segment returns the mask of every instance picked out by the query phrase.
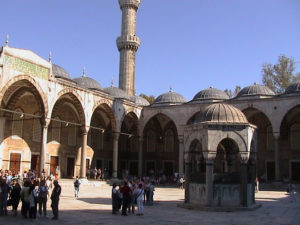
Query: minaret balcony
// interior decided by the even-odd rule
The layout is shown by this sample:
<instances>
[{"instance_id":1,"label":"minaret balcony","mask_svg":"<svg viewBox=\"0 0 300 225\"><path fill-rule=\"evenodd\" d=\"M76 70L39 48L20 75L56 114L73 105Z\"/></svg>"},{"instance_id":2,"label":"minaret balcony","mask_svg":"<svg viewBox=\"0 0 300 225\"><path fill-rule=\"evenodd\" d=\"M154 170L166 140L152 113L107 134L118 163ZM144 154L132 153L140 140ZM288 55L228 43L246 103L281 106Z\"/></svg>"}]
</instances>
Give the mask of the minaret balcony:
<instances>
[{"instance_id":1,"label":"minaret balcony","mask_svg":"<svg viewBox=\"0 0 300 225\"><path fill-rule=\"evenodd\" d=\"M133 35L125 35L127 36L122 36L117 38L117 46L119 51L123 49L129 49L137 51L139 46L140 46L140 40L137 36Z\"/></svg>"}]
</instances>

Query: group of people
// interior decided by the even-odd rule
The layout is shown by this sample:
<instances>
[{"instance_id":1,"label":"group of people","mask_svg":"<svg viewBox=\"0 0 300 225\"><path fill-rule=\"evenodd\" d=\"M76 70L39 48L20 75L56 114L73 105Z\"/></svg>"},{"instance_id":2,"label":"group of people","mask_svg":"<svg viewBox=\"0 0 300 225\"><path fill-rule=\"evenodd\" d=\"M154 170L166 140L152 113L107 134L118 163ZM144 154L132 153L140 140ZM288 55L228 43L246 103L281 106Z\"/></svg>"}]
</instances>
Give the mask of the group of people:
<instances>
[{"instance_id":1,"label":"group of people","mask_svg":"<svg viewBox=\"0 0 300 225\"><path fill-rule=\"evenodd\" d=\"M37 211L41 215L47 216L47 201L50 195L50 190L53 189L51 195L51 205L54 217L51 219L58 219L58 208L59 200L61 192L61 188L57 179L53 181L54 188L52 188L52 180L50 176L48 177L45 176L45 170L42 171L39 177L32 171L25 172L21 175L18 173L15 174L8 170L4 171L0 170L0 216L8 216L8 211L7 207L12 205L12 210L13 216L17 216L18 212L18 208L20 201L22 202L21 213L24 218L30 218L35 219L37 215Z\"/></svg>"},{"instance_id":2,"label":"group of people","mask_svg":"<svg viewBox=\"0 0 300 225\"><path fill-rule=\"evenodd\" d=\"M144 204L153 205L153 199L155 188L155 181L144 181L142 178L141 180L131 181L126 181L126 179L122 185L118 185L114 182L112 189L112 214L117 214L121 208L122 216L126 216L130 213L135 214L135 206L137 206L137 211L136 216L140 216L144 215Z\"/></svg>"}]
</instances>

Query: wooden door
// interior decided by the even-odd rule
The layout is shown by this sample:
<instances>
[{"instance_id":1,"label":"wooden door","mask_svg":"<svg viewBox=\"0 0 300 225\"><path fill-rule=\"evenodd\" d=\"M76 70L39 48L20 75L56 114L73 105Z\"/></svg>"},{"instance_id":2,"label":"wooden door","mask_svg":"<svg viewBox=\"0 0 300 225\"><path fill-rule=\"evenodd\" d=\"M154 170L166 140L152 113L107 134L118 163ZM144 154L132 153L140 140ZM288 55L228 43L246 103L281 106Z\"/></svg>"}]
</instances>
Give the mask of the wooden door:
<instances>
[{"instance_id":1,"label":"wooden door","mask_svg":"<svg viewBox=\"0 0 300 225\"><path fill-rule=\"evenodd\" d=\"M164 169L165 175L169 176L174 174L174 166L173 162L164 162Z\"/></svg>"},{"instance_id":2,"label":"wooden door","mask_svg":"<svg viewBox=\"0 0 300 225\"><path fill-rule=\"evenodd\" d=\"M100 167L101 171L103 169L102 166L102 160L96 160L96 166L98 170Z\"/></svg>"},{"instance_id":3,"label":"wooden door","mask_svg":"<svg viewBox=\"0 0 300 225\"><path fill-rule=\"evenodd\" d=\"M267 181L271 181L275 180L275 162L267 162Z\"/></svg>"},{"instance_id":4,"label":"wooden door","mask_svg":"<svg viewBox=\"0 0 300 225\"><path fill-rule=\"evenodd\" d=\"M58 167L59 163L59 157L57 156L51 156L50 161L50 173L54 175L56 175L56 168Z\"/></svg>"},{"instance_id":5,"label":"wooden door","mask_svg":"<svg viewBox=\"0 0 300 225\"><path fill-rule=\"evenodd\" d=\"M153 161L147 161L146 164L146 174L150 176L153 170L155 173L156 168L155 167L155 162Z\"/></svg>"},{"instance_id":6,"label":"wooden door","mask_svg":"<svg viewBox=\"0 0 300 225\"><path fill-rule=\"evenodd\" d=\"M15 174L19 172L21 168L20 169L21 161L21 154L19 153L10 153L10 168L9 168L12 173Z\"/></svg>"},{"instance_id":7,"label":"wooden door","mask_svg":"<svg viewBox=\"0 0 300 225\"><path fill-rule=\"evenodd\" d=\"M300 162L291 162L291 177L293 181L300 181Z\"/></svg>"},{"instance_id":8,"label":"wooden door","mask_svg":"<svg viewBox=\"0 0 300 225\"><path fill-rule=\"evenodd\" d=\"M89 172L90 166L90 159L86 159L86 174L89 174L90 170Z\"/></svg>"},{"instance_id":9,"label":"wooden door","mask_svg":"<svg viewBox=\"0 0 300 225\"><path fill-rule=\"evenodd\" d=\"M31 160L31 170L33 170L37 172L37 174L39 174L40 166L40 156L38 155L32 155Z\"/></svg>"},{"instance_id":10,"label":"wooden door","mask_svg":"<svg viewBox=\"0 0 300 225\"><path fill-rule=\"evenodd\" d=\"M67 177L72 177L74 176L74 172L75 160L74 158L67 158Z\"/></svg>"},{"instance_id":11,"label":"wooden door","mask_svg":"<svg viewBox=\"0 0 300 225\"><path fill-rule=\"evenodd\" d=\"M138 162L134 161L135 162L130 162L130 169L129 174L133 176L137 176L138 174Z\"/></svg>"}]
</instances>

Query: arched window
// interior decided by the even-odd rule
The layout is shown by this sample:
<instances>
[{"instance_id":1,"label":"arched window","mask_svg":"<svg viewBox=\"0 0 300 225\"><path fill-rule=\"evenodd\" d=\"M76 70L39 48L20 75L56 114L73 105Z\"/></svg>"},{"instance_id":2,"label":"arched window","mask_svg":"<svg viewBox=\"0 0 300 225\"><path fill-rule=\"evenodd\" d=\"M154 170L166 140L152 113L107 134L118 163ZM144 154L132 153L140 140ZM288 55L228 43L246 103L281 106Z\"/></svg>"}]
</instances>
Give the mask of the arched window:
<instances>
[{"instance_id":1,"label":"arched window","mask_svg":"<svg viewBox=\"0 0 300 225\"><path fill-rule=\"evenodd\" d=\"M173 130L169 129L165 132L165 152L174 152L174 134Z\"/></svg>"},{"instance_id":2,"label":"arched window","mask_svg":"<svg viewBox=\"0 0 300 225\"><path fill-rule=\"evenodd\" d=\"M41 142L41 134L42 130L41 129L41 125L40 118L36 117L34 117L33 120L33 141L37 142ZM33 114L36 115L36 116L40 114L38 113Z\"/></svg>"},{"instance_id":3,"label":"arched window","mask_svg":"<svg viewBox=\"0 0 300 225\"><path fill-rule=\"evenodd\" d=\"M154 131L150 130L149 132L148 130L147 137L147 152L154 152L156 151L155 147L156 149L156 135Z\"/></svg>"},{"instance_id":4,"label":"arched window","mask_svg":"<svg viewBox=\"0 0 300 225\"><path fill-rule=\"evenodd\" d=\"M297 123L293 123L295 124L291 125L290 130L290 141L291 149L300 149L300 124Z\"/></svg>"},{"instance_id":5,"label":"arched window","mask_svg":"<svg viewBox=\"0 0 300 225\"><path fill-rule=\"evenodd\" d=\"M60 143L61 129L61 124L60 120L59 122L60 118L58 117L53 118L56 119L51 121L52 123L51 134L52 132L52 140L54 140ZM57 122L56 120L57 120L58 120Z\"/></svg>"},{"instance_id":6,"label":"arched window","mask_svg":"<svg viewBox=\"0 0 300 225\"><path fill-rule=\"evenodd\" d=\"M274 150L274 138L271 124L270 126L267 127L267 150L271 151Z\"/></svg>"},{"instance_id":7,"label":"arched window","mask_svg":"<svg viewBox=\"0 0 300 225\"><path fill-rule=\"evenodd\" d=\"M68 145L72 146L76 146L77 132L77 127L73 125L69 125L68 130Z\"/></svg>"},{"instance_id":8,"label":"arched window","mask_svg":"<svg viewBox=\"0 0 300 225\"><path fill-rule=\"evenodd\" d=\"M13 114L12 129L12 137L17 139L22 138L23 128L23 119L24 115L22 113L24 112L20 109L16 109L17 110L15 111L19 113L15 113Z\"/></svg>"}]
</instances>

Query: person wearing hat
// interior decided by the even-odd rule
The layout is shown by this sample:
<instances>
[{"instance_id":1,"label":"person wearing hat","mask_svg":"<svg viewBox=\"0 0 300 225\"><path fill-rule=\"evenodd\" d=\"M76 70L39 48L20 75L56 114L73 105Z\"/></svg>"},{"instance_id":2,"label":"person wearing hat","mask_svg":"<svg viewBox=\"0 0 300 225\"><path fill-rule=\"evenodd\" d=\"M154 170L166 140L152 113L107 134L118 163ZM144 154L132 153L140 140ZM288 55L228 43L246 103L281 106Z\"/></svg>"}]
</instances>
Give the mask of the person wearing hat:
<instances>
[{"instance_id":1,"label":"person wearing hat","mask_svg":"<svg viewBox=\"0 0 300 225\"><path fill-rule=\"evenodd\" d=\"M59 211L58 207L59 203L59 199L61 192L61 187L58 183L58 180L54 180L53 182L54 188L52 192L51 197L52 202L51 205L53 213L54 216L53 216L52 220L57 220L58 218L58 211Z\"/></svg>"}]
</instances>

